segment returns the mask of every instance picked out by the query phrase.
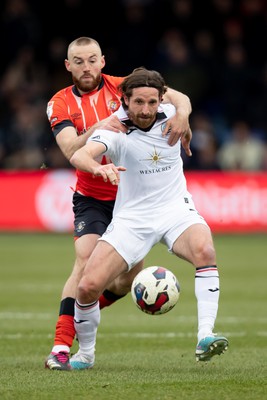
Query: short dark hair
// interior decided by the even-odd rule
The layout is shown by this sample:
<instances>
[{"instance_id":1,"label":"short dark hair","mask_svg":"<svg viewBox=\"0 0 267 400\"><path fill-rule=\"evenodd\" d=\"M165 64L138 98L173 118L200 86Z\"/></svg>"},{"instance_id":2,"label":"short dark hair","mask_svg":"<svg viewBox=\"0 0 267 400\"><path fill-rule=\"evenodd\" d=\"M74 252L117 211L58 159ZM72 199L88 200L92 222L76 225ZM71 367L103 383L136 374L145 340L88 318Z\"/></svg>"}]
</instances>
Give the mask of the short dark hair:
<instances>
[{"instance_id":1,"label":"short dark hair","mask_svg":"<svg viewBox=\"0 0 267 400\"><path fill-rule=\"evenodd\" d=\"M166 86L164 78L162 77L160 73L154 70L148 70L142 66L138 68L134 69L132 73L130 74L123 80L119 86L122 96L124 95L128 98L132 96L132 91L134 88L145 87L152 87L158 89L160 100L167 90L167 86ZM124 102L122 97L122 101L124 105Z\"/></svg>"},{"instance_id":2,"label":"short dark hair","mask_svg":"<svg viewBox=\"0 0 267 400\"><path fill-rule=\"evenodd\" d=\"M80 37L74 40L69 44L67 52L67 58L69 55L69 50L74 46L84 46L92 44L94 44L99 47L100 51L100 53L102 53L101 48L98 42L94 39L90 37L88 37L82 36L84 37Z\"/></svg>"}]
</instances>

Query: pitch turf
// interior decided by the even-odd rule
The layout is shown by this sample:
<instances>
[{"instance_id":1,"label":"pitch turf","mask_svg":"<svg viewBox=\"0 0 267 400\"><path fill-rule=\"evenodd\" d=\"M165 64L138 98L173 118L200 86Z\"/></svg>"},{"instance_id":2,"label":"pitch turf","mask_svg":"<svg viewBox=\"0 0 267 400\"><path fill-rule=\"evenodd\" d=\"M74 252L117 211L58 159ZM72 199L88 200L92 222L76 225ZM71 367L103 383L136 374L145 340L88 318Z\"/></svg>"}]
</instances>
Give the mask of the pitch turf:
<instances>
[{"instance_id":1,"label":"pitch turf","mask_svg":"<svg viewBox=\"0 0 267 400\"><path fill-rule=\"evenodd\" d=\"M89 371L75 371L65 372L44 370L44 361L51 348L62 285L71 270L74 258L72 235L52 234L0 234L1 273L0 286L1 299L0 318L1 323L0 390L0 400L46 400L137 400L170 400L174 399L193 400L262 400L267 398L267 351L266 272L267 268L266 255L267 235L215 236L221 280L221 292L219 312L215 332L228 336L230 344L229 349L224 355L215 357L210 363L196 363L194 355L196 343L196 302L194 296L194 270L190 265L167 253L166 248L158 244L146 258L146 266L159 264L171 269L176 274L181 286L181 295L175 308L165 315L153 316L143 314L132 302L130 295L111 307L102 311L102 318L98 335L95 367ZM75 342L73 352L78 348Z\"/></svg>"}]
</instances>

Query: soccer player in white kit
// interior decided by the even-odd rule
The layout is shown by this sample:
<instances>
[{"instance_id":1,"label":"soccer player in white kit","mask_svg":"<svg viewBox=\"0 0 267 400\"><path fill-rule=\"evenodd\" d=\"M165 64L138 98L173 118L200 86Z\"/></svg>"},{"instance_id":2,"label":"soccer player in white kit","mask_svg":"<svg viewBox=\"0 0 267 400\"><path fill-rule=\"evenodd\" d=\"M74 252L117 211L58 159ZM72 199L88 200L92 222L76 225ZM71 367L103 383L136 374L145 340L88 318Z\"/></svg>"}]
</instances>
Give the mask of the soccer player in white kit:
<instances>
[{"instance_id":1,"label":"soccer player in white kit","mask_svg":"<svg viewBox=\"0 0 267 400\"><path fill-rule=\"evenodd\" d=\"M75 327L80 350L69 360L73 369L81 369L92 368L94 364L97 328L100 322L100 314L98 300L105 287L121 273L126 273L145 257L152 247L159 242L164 243L169 251L186 260L195 267L195 291L198 307L198 328L196 354L197 361L209 361L215 354L219 355L227 349L228 341L225 337L214 335L213 330L217 314L219 298L219 277L216 261L216 256L211 231L205 220L197 211L186 185L181 154L181 139L173 146L168 145L166 136L162 135L167 120L175 114L175 108L170 104L160 104L162 97L166 90L164 79L157 71L151 71L144 68L137 68L120 85L122 93L122 105L116 113L120 121L128 127L127 134L97 129L84 147L76 151L70 161L77 168L99 176L118 186L118 190L112 220L106 231L100 239L86 266L81 280L79 284L75 306ZM102 166L98 161L100 155L105 155L113 161Z\"/></svg>"}]
</instances>

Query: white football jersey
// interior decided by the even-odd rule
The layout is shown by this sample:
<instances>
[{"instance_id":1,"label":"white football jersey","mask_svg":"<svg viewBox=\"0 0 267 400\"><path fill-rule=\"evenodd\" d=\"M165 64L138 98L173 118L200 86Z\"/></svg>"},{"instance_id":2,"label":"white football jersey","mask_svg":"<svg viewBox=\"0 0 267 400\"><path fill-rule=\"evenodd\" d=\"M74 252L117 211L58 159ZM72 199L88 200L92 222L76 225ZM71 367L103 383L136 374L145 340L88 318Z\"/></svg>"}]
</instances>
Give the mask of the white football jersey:
<instances>
[{"instance_id":1,"label":"white football jersey","mask_svg":"<svg viewBox=\"0 0 267 400\"><path fill-rule=\"evenodd\" d=\"M122 217L132 216L141 217L151 213L157 218L157 210L164 213L164 206L166 212L171 212L170 205L183 197L190 195L187 191L186 182L183 171L183 164L181 156L181 144L180 140L173 146L168 145L168 135L164 137L162 135L167 120L175 115L175 107L170 104L161 104L158 110L157 119L152 128L148 131L143 131L137 127L133 126L122 106L118 111L114 113L129 129L127 133L118 133L106 130L97 129L87 141L95 141L103 143L106 147L106 151L104 154L111 158L112 162L117 166L124 166L127 170L124 172L120 172L120 181L113 214Z\"/></svg>"}]
</instances>

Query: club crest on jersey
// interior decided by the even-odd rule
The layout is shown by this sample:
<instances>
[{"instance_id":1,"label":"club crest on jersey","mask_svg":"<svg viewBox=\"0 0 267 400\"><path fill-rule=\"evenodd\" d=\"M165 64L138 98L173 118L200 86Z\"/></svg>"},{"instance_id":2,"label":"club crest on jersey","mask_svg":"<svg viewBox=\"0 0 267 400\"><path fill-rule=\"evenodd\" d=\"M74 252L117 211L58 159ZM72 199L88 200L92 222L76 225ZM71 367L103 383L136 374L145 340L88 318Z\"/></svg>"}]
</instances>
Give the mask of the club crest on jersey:
<instances>
[{"instance_id":1,"label":"club crest on jersey","mask_svg":"<svg viewBox=\"0 0 267 400\"><path fill-rule=\"evenodd\" d=\"M119 108L120 104L120 102L116 100L112 99L114 100L110 100L108 103L108 106L109 110L113 112L117 110Z\"/></svg>"},{"instance_id":2,"label":"club crest on jersey","mask_svg":"<svg viewBox=\"0 0 267 400\"><path fill-rule=\"evenodd\" d=\"M165 130L166 126L166 122L164 122L161 126L161 131L163 132ZM170 133L171 129L170 127L167 133Z\"/></svg>"},{"instance_id":3,"label":"club crest on jersey","mask_svg":"<svg viewBox=\"0 0 267 400\"><path fill-rule=\"evenodd\" d=\"M86 222L82 221L77 225L76 231L79 232L81 232L84 228L86 224L84 223Z\"/></svg>"}]
</instances>

